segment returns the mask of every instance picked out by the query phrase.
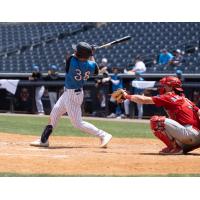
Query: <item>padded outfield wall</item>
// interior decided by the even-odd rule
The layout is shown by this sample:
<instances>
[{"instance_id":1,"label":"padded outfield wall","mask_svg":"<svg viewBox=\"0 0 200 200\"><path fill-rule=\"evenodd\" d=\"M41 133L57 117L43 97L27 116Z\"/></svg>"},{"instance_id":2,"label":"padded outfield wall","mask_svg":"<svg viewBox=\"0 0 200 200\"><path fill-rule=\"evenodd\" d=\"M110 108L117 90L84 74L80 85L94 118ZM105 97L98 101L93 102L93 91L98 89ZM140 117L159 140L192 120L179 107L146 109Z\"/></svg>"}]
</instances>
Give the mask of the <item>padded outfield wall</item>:
<instances>
[{"instance_id":1,"label":"padded outfield wall","mask_svg":"<svg viewBox=\"0 0 200 200\"><path fill-rule=\"evenodd\" d=\"M32 108L31 113L36 113L35 103L34 96L35 87L42 84L47 88L52 85L56 85L58 89L57 92L59 97L62 93L62 89L64 85L64 74L60 74L59 81L50 81L52 82L46 81L39 82L29 81L27 77L31 75L27 73L18 73L14 74L2 73L0 75L0 79L20 79L15 96L11 94L4 89L0 89L0 112L14 112L18 113L21 111L15 109L15 104L16 100L19 96L20 92L22 88L27 88L30 94L30 97L32 101ZM84 88L85 93L85 97L82 109L84 115L91 115L95 111L99 111L98 101L97 97L100 90L95 86L95 79L98 77L93 77L89 79ZM198 105L200 105L200 102L198 102L198 94L200 97L200 74L183 74L184 81L183 86L186 95L189 99L193 101ZM144 92L147 96L157 95L157 83L162 76L171 75L176 75L174 74L149 74L147 73L142 75L146 81L156 81L155 87L149 89ZM164 111L162 109L158 109L152 105L144 105L144 118L148 118L154 114L164 114ZM128 91L132 91L131 90L130 82L136 77L133 75L119 74L123 80L124 86ZM107 94L106 104L107 104L105 112L103 116L109 114L109 108L108 104L110 96L111 90L111 84L106 82L103 86ZM42 98L44 106L45 113L49 115L50 109L50 104L47 92ZM137 110L135 104L130 105L131 113L131 118L134 118L135 115L137 115ZM102 116L101 112L97 112L97 116ZM97 78L102 78L102 75ZM43 76L47 76L44 73Z\"/></svg>"}]
</instances>

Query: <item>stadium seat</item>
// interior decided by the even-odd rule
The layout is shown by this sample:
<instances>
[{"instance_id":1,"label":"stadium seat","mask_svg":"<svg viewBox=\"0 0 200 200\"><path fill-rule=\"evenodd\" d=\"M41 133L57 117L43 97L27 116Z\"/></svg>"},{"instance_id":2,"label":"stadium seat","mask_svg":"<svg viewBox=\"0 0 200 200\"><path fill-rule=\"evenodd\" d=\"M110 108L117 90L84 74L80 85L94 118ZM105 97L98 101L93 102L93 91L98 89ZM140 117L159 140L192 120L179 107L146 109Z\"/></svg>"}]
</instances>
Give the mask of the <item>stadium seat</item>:
<instances>
[{"instance_id":1,"label":"stadium seat","mask_svg":"<svg viewBox=\"0 0 200 200\"><path fill-rule=\"evenodd\" d=\"M169 68L164 69L154 65L152 60L159 55L161 49L166 48L171 52L178 48L186 52L186 57L185 70L194 73L200 72L200 56L198 49L199 47L200 23L135 23L122 22L118 23L114 22L106 23L97 27L95 23L74 23L69 22L65 23L0 23L0 52L2 56L0 56L0 72L10 71L23 72L30 72L32 64L36 63L41 67L42 71L46 72L52 63L60 66L64 70L63 63L67 51L73 52L71 48L71 44L81 41L85 41L94 44L100 45L127 35L135 36L131 40L123 44L117 45L111 48L97 50L95 56L97 61L100 62L103 56L109 60L109 65L122 67L139 54L144 58L148 68L147 72L154 73L158 71L162 73L173 70ZM152 61L148 64L148 59ZM8 57L3 58L8 54Z\"/></svg>"}]
</instances>

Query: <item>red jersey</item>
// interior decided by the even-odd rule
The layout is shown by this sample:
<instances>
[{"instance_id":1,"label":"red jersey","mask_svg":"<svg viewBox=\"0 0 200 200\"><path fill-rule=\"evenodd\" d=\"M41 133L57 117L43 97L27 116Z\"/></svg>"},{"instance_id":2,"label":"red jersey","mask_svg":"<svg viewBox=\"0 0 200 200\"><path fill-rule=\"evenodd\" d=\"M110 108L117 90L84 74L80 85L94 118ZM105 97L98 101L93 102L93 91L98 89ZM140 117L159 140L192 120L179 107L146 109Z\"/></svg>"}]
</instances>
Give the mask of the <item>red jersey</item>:
<instances>
[{"instance_id":1,"label":"red jersey","mask_svg":"<svg viewBox=\"0 0 200 200\"><path fill-rule=\"evenodd\" d=\"M189 100L183 96L180 96L172 92L169 92L169 93L158 96L151 97L156 106L161 107L162 105L167 112L170 118L178 122L182 125L191 125L195 128L199 129L200 131L200 121L198 116L197 113L199 109L196 105Z\"/></svg>"}]
</instances>

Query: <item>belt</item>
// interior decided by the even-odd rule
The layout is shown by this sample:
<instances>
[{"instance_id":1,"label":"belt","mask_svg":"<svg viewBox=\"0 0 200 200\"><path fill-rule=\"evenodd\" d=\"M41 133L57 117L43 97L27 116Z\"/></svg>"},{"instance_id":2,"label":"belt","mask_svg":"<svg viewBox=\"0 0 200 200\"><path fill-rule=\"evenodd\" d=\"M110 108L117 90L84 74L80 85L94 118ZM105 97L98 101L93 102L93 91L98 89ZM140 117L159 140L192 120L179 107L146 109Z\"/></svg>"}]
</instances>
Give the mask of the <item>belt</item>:
<instances>
[{"instance_id":1,"label":"belt","mask_svg":"<svg viewBox=\"0 0 200 200\"><path fill-rule=\"evenodd\" d=\"M80 89L75 89L74 92L81 92L83 90L79 88Z\"/></svg>"},{"instance_id":2,"label":"belt","mask_svg":"<svg viewBox=\"0 0 200 200\"><path fill-rule=\"evenodd\" d=\"M199 132L200 130L197 128L193 126L192 127L192 128Z\"/></svg>"},{"instance_id":3,"label":"belt","mask_svg":"<svg viewBox=\"0 0 200 200\"><path fill-rule=\"evenodd\" d=\"M64 88L64 91L71 90L73 90L75 92L81 92L82 90L82 88L74 89L70 89Z\"/></svg>"},{"instance_id":4,"label":"belt","mask_svg":"<svg viewBox=\"0 0 200 200\"><path fill-rule=\"evenodd\" d=\"M192 125L185 125L183 126L187 128L190 127L199 132L200 130L196 127Z\"/></svg>"}]
</instances>

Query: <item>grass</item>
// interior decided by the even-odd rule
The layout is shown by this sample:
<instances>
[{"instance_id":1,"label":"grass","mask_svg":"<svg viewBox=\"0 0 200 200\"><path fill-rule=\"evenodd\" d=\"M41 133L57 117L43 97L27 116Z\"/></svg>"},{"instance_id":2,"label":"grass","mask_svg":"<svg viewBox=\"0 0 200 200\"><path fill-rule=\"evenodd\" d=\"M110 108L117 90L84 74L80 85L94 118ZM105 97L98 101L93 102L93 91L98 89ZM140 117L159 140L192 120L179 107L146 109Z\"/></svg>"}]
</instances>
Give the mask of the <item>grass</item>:
<instances>
[{"instance_id":1,"label":"grass","mask_svg":"<svg viewBox=\"0 0 200 200\"><path fill-rule=\"evenodd\" d=\"M19 116L20 115L14 116L10 116L0 115L0 132L15 133L27 135L40 135L42 131L48 120L47 117ZM133 137L142 138L152 138L154 137L149 127L149 124L123 121L110 121L106 120L102 121L98 120L87 120L99 128L111 133L114 137L118 137L135 138ZM54 132L55 135L76 136L83 136L85 137L89 135L82 133L78 130L73 128L69 120L70 119L62 118L59 122L58 126ZM57 175L47 174L27 174L11 173L7 172L7 173L0 172L0 177L107 177L111 176L103 175L65 175L61 174ZM134 174L127 177L200 177L200 174L177 174L155 175L148 174L146 175L134 175ZM119 176L113 176L116 177L121 177Z\"/></svg>"},{"instance_id":2,"label":"grass","mask_svg":"<svg viewBox=\"0 0 200 200\"><path fill-rule=\"evenodd\" d=\"M144 175L138 175L119 176L115 175L111 176L107 175L70 175L60 174L56 175L48 174L26 174L14 173L4 172L6 173L1 172L0 175L0 177L200 177L200 174L174 174L158 175L152 175L148 174Z\"/></svg>"},{"instance_id":3,"label":"grass","mask_svg":"<svg viewBox=\"0 0 200 200\"><path fill-rule=\"evenodd\" d=\"M45 117L18 116L6 116L2 115L4 116L0 116L0 132L15 133L27 135L40 135L44 127L47 123L48 119ZM153 138L153 134L152 134L148 124L142 123L127 122L122 120L123 121L108 121L92 120L88 120L86 121L90 122L99 128L104 130L110 133L115 137L120 137L131 138L135 137L140 138ZM68 118L62 118L59 122L59 123L54 132L55 135L76 136L89 136L76 129L74 128L73 128Z\"/></svg>"}]
</instances>

